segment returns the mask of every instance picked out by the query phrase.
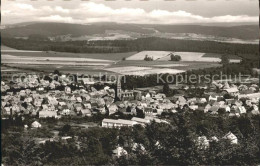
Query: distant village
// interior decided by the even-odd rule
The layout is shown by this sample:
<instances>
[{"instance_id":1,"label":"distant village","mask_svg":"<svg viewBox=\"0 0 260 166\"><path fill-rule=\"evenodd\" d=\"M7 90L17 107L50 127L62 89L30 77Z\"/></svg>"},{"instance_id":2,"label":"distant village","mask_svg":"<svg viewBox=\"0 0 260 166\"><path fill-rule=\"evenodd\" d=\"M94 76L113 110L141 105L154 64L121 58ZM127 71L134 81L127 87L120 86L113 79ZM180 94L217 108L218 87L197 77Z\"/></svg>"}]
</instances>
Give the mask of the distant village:
<instances>
[{"instance_id":1,"label":"distant village","mask_svg":"<svg viewBox=\"0 0 260 166\"><path fill-rule=\"evenodd\" d=\"M71 83L64 75L60 75L58 81L52 80L52 81L40 79L35 74L23 80L18 80L14 83L1 81L1 88L2 95L1 102L1 109L2 119L8 119L17 116L29 116L36 119L53 118L58 119L69 116L91 117L97 113L112 115L118 112L127 115L132 115L133 119L114 119L106 118L102 120L100 127L109 128L126 126L130 127L139 124L144 126L153 121L157 123L169 123L166 118L162 119L160 116L166 113L178 113L184 111L200 111L213 116L218 116L225 115L230 117L234 116L253 115L259 115L259 104L260 94L258 85L253 83L241 84L240 85L224 81L213 81L209 86L197 87L204 89L205 93L203 98L198 98L194 97L190 98L182 94L178 94L168 97L162 92L162 89L148 88L139 88L131 90L123 90L121 87L121 82L116 80L110 82L98 90L94 88L95 80L88 78L83 78L79 79L76 88L71 87ZM205 148L210 140L216 140L219 138L213 138L199 137L198 141ZM27 128L40 128L43 126L36 120L32 124L28 124L23 127ZM231 132L222 137L229 139L234 143L238 142L236 136ZM179 86L179 90L183 92L195 87L185 85ZM119 148L116 153L124 150ZM64 88L60 88L62 85Z\"/></svg>"}]
</instances>

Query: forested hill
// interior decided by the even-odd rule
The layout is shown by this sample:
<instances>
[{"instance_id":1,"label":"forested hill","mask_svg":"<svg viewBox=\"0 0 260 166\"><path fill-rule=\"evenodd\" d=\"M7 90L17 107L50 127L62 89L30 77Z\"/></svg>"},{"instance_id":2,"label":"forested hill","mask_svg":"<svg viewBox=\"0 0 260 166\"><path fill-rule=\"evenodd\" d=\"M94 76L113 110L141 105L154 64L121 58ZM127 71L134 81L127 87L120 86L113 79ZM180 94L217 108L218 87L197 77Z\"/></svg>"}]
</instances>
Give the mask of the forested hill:
<instances>
[{"instance_id":1,"label":"forested hill","mask_svg":"<svg viewBox=\"0 0 260 166\"><path fill-rule=\"evenodd\" d=\"M152 27L160 32L171 33L192 33L199 34L216 36L220 37L224 37L242 39L248 40L251 39L258 39L258 33L259 29L258 25L249 25L233 26L229 27L211 26L210 26L190 25L154 25L156 26L152 26Z\"/></svg>"},{"instance_id":2,"label":"forested hill","mask_svg":"<svg viewBox=\"0 0 260 166\"><path fill-rule=\"evenodd\" d=\"M45 37L50 37L62 35L66 35L70 34L75 37L87 35L99 34L103 34L107 30L119 30L128 32L132 32L149 35L157 32L168 33L190 33L215 36L222 37L234 38L246 40L251 40L258 39L258 31L259 29L257 24L253 25L222 26L188 25L152 25L130 24L106 23L97 23L84 25L82 24L54 23L40 23L36 22L36 23L21 24L8 26L1 30L3 37L27 37L31 35L41 35Z\"/></svg>"},{"instance_id":3,"label":"forested hill","mask_svg":"<svg viewBox=\"0 0 260 166\"><path fill-rule=\"evenodd\" d=\"M143 28L136 25L128 24L104 23L99 23L86 25L80 24L57 23L56 23L33 23L29 24L25 24L24 26L17 25L19 26L11 26L11 28L6 28L2 30L2 34L3 36L14 37L27 37L31 35L36 35L34 34L41 35L47 37L57 36L62 35L67 35L71 34L71 35L76 37L80 36L97 34L101 34L105 33L106 30L120 30L145 34L154 32L151 30L143 29Z\"/></svg>"},{"instance_id":4,"label":"forested hill","mask_svg":"<svg viewBox=\"0 0 260 166\"><path fill-rule=\"evenodd\" d=\"M236 44L224 43L208 41L201 41L179 40L175 39L153 38L142 38L134 40L123 40L101 41L95 41L91 42L83 41L74 41L60 42L48 41L30 40L7 38L2 38L2 44L9 47L22 50L52 51L62 52L85 53L114 53L123 52L142 51L146 50L159 51L173 51L196 52L214 53L238 55L243 54L247 58L254 59L258 59L259 46L250 44Z\"/></svg>"}]
</instances>

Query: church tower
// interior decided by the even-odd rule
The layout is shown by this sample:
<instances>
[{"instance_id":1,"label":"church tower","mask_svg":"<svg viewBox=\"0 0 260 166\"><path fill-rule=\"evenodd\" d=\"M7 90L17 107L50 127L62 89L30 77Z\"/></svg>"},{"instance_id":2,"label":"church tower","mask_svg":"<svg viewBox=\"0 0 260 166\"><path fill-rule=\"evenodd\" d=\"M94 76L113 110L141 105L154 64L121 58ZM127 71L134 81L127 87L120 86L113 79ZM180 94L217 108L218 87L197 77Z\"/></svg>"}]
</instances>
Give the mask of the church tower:
<instances>
[{"instance_id":1,"label":"church tower","mask_svg":"<svg viewBox=\"0 0 260 166\"><path fill-rule=\"evenodd\" d=\"M121 100L121 95L122 91L121 86L121 80L119 75L117 82L116 96L117 98Z\"/></svg>"}]
</instances>

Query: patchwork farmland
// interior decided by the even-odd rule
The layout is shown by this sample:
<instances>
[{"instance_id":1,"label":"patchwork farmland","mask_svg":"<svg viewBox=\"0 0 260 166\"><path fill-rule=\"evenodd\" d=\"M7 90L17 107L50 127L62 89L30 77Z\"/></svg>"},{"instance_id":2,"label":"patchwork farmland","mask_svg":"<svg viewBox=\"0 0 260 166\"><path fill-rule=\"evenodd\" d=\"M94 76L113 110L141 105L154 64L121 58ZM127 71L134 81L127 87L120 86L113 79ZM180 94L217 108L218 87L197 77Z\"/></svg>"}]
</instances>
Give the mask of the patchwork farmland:
<instances>
[{"instance_id":1,"label":"patchwork farmland","mask_svg":"<svg viewBox=\"0 0 260 166\"><path fill-rule=\"evenodd\" d=\"M109 54L82 54L72 53L36 51L17 50L6 47L2 47L2 64L8 65L10 72L12 67L16 68L15 71L19 68L21 70L30 70L30 69L49 72L53 71L56 69L64 73L81 74L100 74L98 73L107 74L139 75L141 76L151 74L168 73L173 74L185 72L188 70L200 69L221 66L220 62L221 55L217 54L209 54L193 52L179 52L157 51L151 51L133 52ZM181 61L170 61L170 55L172 54L181 56ZM154 61L145 61L144 58L146 56L153 57ZM239 58L235 56L230 56L234 62L240 62Z\"/></svg>"}]
</instances>

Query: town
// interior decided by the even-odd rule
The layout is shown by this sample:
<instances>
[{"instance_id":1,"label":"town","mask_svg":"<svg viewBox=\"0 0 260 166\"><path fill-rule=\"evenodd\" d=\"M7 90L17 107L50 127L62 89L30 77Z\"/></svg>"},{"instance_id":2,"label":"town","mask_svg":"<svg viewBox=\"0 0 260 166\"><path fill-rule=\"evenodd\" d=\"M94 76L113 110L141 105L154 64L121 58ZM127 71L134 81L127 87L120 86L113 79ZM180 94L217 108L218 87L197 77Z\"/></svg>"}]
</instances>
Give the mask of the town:
<instances>
[{"instance_id":1,"label":"town","mask_svg":"<svg viewBox=\"0 0 260 166\"><path fill-rule=\"evenodd\" d=\"M171 124L167 118L169 114L173 114L187 112L200 112L214 117L219 116L234 117L259 115L259 101L260 97L259 86L252 82L247 82L247 84L235 83L231 81L212 81L208 86L196 87L203 90L203 94L200 98L196 97L189 97L187 92L191 89L195 89L195 86L182 85L177 87L178 94L171 96L167 96L163 92L167 85L157 87L139 88L131 90L123 90L121 87L121 80L119 79L101 83L89 78L78 78L77 82L72 82L67 78L65 74L49 73L48 79L44 78L40 79L34 73L22 80L10 81L1 81L1 93L2 91L1 105L2 121L7 120L14 119L18 117L22 118L22 122L26 118L30 120L23 123L25 130L36 130L45 126L39 122L43 119L54 119L58 121L64 118L73 117L85 117L90 119L95 116L100 115L103 117L93 126L107 128L111 128L132 127L136 125L140 125L144 127L148 124L152 123L162 123ZM204 148L209 146L209 141L221 139L214 136L211 139L201 135L198 139L199 147ZM237 144L240 140L231 132L229 132L221 138L229 139L233 144ZM32 138L39 144L43 144L47 141L55 141L55 135L51 138ZM123 147L119 146L113 152L115 156L119 157L127 152ZM73 139L70 135L61 136L62 140ZM98 90L94 87L98 83ZM59 79L56 80L50 79L51 77ZM60 134L55 134L57 138Z\"/></svg>"}]
</instances>

